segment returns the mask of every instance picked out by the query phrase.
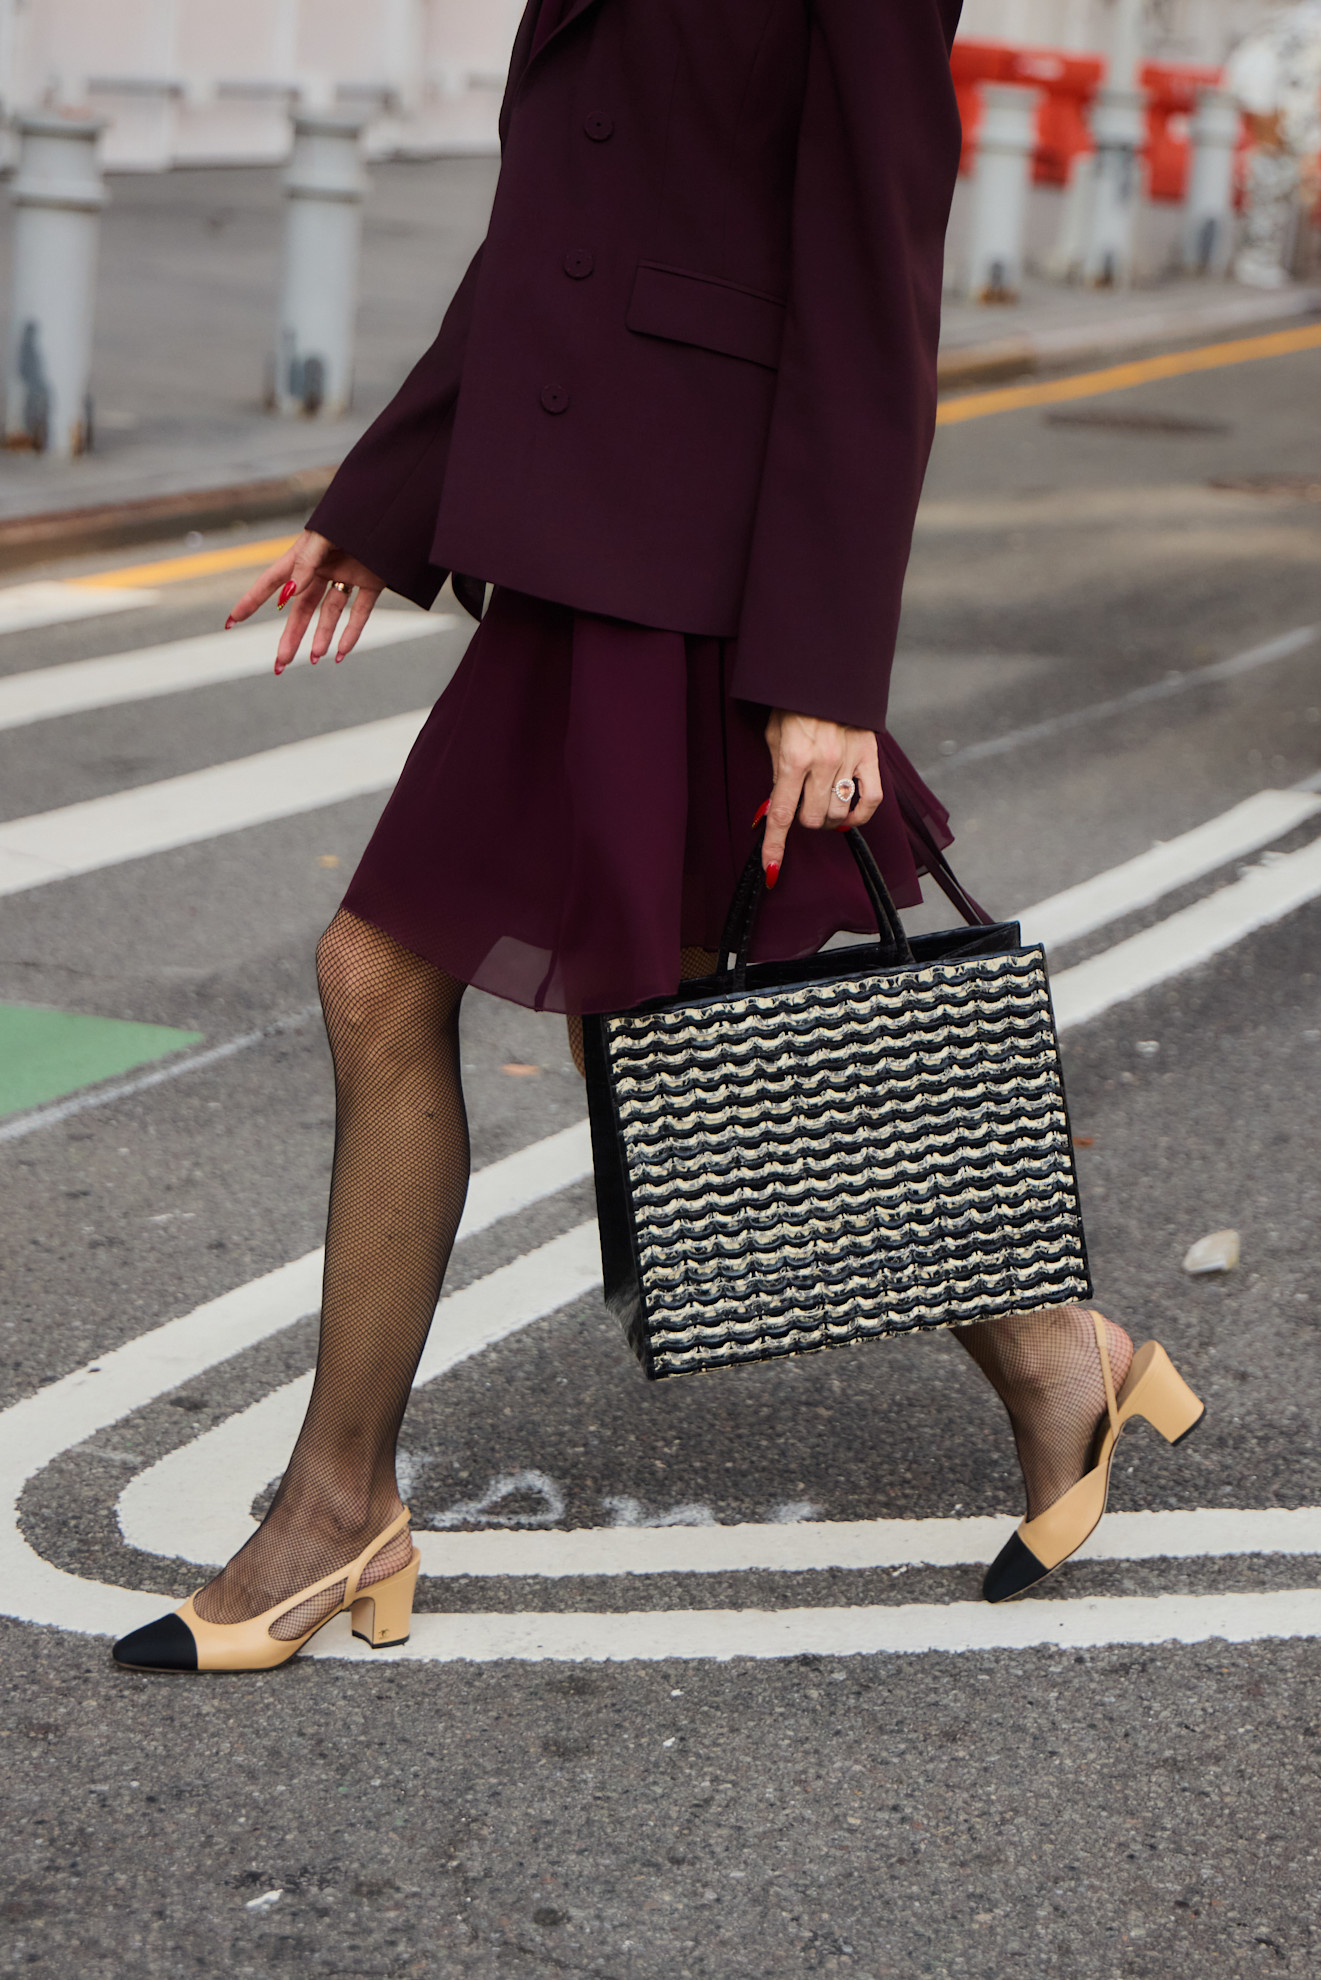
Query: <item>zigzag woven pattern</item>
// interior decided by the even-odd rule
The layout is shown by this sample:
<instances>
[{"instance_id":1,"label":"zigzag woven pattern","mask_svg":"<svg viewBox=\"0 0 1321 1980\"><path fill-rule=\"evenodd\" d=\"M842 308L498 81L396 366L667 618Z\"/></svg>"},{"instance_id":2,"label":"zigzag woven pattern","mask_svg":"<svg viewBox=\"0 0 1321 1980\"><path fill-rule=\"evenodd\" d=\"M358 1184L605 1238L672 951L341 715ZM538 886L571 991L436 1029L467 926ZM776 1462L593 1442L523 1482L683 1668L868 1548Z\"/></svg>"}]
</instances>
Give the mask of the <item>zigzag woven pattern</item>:
<instances>
[{"instance_id":1,"label":"zigzag woven pattern","mask_svg":"<svg viewBox=\"0 0 1321 1980\"><path fill-rule=\"evenodd\" d=\"M611 1074L626 1157L640 1270L641 1311L633 1317L634 1345L658 1376L861 1340L871 1336L961 1324L1090 1296L1090 1287L1043 952L1022 948L1009 953L758 993L736 993L698 1005L617 1015L606 1021Z\"/></svg>"}]
</instances>

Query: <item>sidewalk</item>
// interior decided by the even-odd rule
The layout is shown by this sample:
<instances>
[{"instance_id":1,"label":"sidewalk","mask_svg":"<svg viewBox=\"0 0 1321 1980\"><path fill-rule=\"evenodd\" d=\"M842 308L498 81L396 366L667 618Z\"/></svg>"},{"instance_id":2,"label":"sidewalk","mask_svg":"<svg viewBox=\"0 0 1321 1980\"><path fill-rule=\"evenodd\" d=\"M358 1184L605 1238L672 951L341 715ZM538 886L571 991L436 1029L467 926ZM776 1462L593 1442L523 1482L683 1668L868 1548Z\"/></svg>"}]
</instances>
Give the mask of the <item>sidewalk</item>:
<instances>
[{"instance_id":1,"label":"sidewalk","mask_svg":"<svg viewBox=\"0 0 1321 1980\"><path fill-rule=\"evenodd\" d=\"M279 420L262 411L261 394L272 334L283 218L281 176L277 169L227 168L114 178L103 234L94 380L96 439L92 455L68 465L0 453L0 571L78 547L91 550L307 510L329 473L435 335L444 307L484 229L497 166L493 158L452 159L375 165L366 219L355 407L352 417L332 423ZM950 388L1100 360L1144 348L1215 340L1321 311L1321 289L1260 293L1228 283L1190 281L1122 292L1093 292L1033 284L1013 309L947 303L941 353L941 383ZM0 210L0 288L7 287L10 215Z\"/></svg>"},{"instance_id":2,"label":"sidewalk","mask_svg":"<svg viewBox=\"0 0 1321 1980\"><path fill-rule=\"evenodd\" d=\"M1298 285L1283 291L1259 291L1225 280L1171 279L1149 287L1104 292L1029 281L1018 306L1001 307L946 300L943 316L940 361L941 387L950 388L1036 371L1064 370L1157 347L1216 341L1321 314L1321 287Z\"/></svg>"}]
</instances>

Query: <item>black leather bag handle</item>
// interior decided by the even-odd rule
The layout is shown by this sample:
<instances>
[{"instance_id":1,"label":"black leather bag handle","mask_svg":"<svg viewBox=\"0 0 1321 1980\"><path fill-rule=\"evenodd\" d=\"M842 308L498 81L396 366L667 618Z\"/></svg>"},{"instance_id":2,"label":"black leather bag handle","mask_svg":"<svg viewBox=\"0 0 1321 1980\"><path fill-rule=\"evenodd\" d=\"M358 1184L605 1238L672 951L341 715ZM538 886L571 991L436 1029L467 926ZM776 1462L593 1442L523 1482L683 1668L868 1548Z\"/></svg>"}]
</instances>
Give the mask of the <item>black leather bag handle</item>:
<instances>
[{"instance_id":1,"label":"black leather bag handle","mask_svg":"<svg viewBox=\"0 0 1321 1980\"><path fill-rule=\"evenodd\" d=\"M915 844L926 863L929 875L968 924L974 926L993 926L995 920L962 886L922 820L905 802L901 794L900 799L901 815L911 844Z\"/></svg>"},{"instance_id":2,"label":"black leather bag handle","mask_svg":"<svg viewBox=\"0 0 1321 1980\"><path fill-rule=\"evenodd\" d=\"M762 860L764 826L758 830L752 852L737 882L721 940L718 974L722 989L742 990L746 984L749 951L766 888ZM852 828L845 836L872 906L886 964L896 965L913 962L911 948L879 867L861 831Z\"/></svg>"}]
</instances>

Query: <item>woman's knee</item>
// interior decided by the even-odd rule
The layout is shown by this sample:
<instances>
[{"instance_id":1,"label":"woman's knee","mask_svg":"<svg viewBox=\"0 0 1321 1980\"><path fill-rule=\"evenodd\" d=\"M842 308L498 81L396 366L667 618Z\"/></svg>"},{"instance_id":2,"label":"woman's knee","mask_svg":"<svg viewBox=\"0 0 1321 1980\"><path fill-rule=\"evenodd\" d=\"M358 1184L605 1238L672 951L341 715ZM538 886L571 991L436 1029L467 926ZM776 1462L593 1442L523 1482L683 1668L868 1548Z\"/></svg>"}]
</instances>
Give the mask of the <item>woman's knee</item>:
<instances>
[{"instance_id":1,"label":"woman's knee","mask_svg":"<svg viewBox=\"0 0 1321 1980\"><path fill-rule=\"evenodd\" d=\"M333 1046L359 1041L387 1049L396 1044L417 1043L456 1009L462 986L452 985L455 995L445 996L450 980L370 924L342 909L322 936L317 949L317 975L323 1009Z\"/></svg>"}]
</instances>

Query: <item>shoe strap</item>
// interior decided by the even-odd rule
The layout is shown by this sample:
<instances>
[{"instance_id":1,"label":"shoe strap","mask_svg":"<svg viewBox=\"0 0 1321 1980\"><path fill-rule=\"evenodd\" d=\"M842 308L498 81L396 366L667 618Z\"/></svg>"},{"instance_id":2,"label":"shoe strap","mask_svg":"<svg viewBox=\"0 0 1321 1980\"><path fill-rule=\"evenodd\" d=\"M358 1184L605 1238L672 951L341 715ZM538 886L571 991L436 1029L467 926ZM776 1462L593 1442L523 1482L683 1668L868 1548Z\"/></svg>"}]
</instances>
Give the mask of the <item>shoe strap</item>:
<instances>
[{"instance_id":1,"label":"shoe strap","mask_svg":"<svg viewBox=\"0 0 1321 1980\"><path fill-rule=\"evenodd\" d=\"M268 1630L285 1615L343 1582L344 1586L343 1606L349 1605L357 1596L362 1574L379 1552L408 1527L411 1521L411 1510L406 1508L379 1534L357 1558L343 1568L330 1573L254 1620L266 1623Z\"/></svg>"},{"instance_id":2,"label":"shoe strap","mask_svg":"<svg viewBox=\"0 0 1321 1980\"><path fill-rule=\"evenodd\" d=\"M1112 1431L1118 1432L1120 1425L1116 1394L1108 1349L1108 1338L1106 1321L1100 1313L1092 1311L1091 1316L1095 1330L1105 1389L1108 1415Z\"/></svg>"},{"instance_id":3,"label":"shoe strap","mask_svg":"<svg viewBox=\"0 0 1321 1980\"><path fill-rule=\"evenodd\" d=\"M400 1513L343 1572L346 1580L345 1603L356 1597L362 1575L373 1559L402 1532L410 1526L412 1512L406 1506Z\"/></svg>"}]
</instances>

